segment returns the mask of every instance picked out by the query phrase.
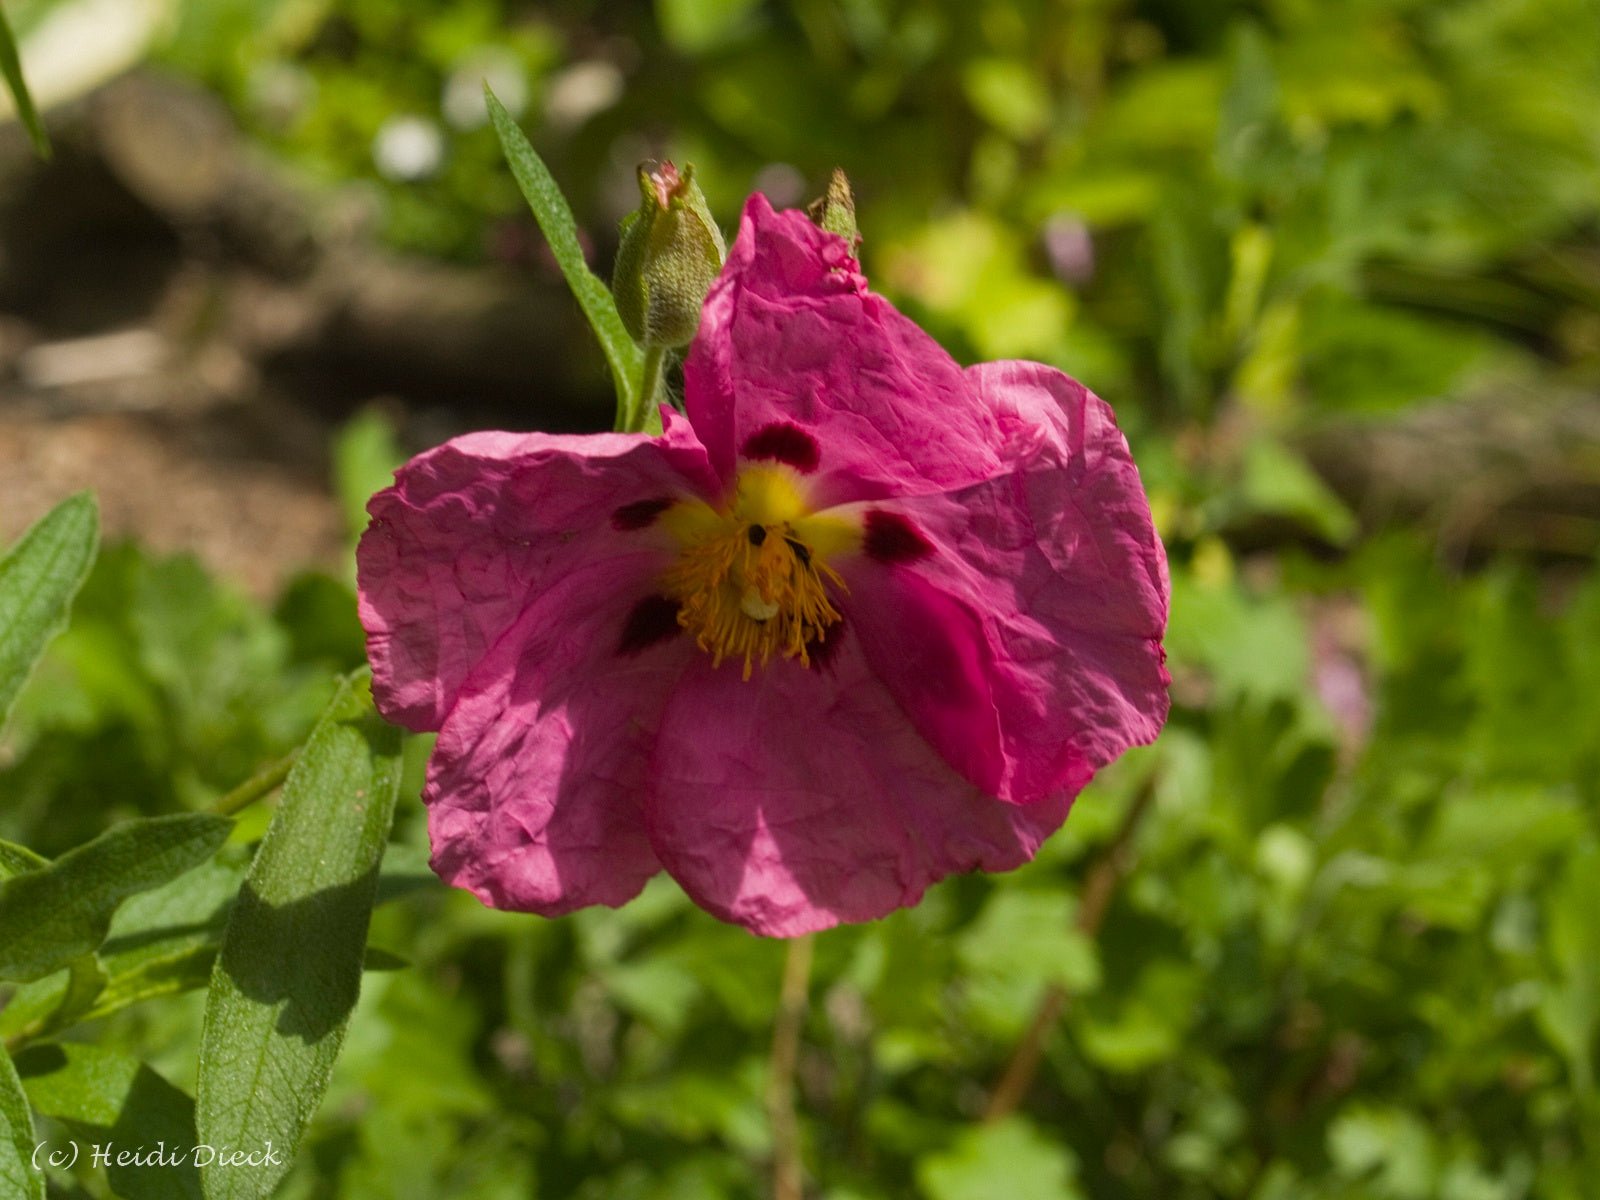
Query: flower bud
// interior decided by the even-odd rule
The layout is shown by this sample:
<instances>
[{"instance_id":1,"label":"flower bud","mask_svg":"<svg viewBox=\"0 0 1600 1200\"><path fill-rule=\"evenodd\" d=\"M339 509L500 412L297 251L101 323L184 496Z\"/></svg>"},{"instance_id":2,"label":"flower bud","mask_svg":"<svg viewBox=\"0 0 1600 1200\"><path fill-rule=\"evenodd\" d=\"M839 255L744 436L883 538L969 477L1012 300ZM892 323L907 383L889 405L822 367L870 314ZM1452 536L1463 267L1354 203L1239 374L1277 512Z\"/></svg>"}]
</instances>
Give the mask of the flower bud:
<instances>
[{"instance_id":1,"label":"flower bud","mask_svg":"<svg viewBox=\"0 0 1600 1200\"><path fill-rule=\"evenodd\" d=\"M835 168L830 178L826 194L807 205L807 215L815 225L845 238L853 251L861 239L857 225L854 198L848 179L841 168Z\"/></svg>"},{"instance_id":2,"label":"flower bud","mask_svg":"<svg viewBox=\"0 0 1600 1200\"><path fill-rule=\"evenodd\" d=\"M640 164L638 175L642 205L625 219L612 282L617 311L632 338L646 348L677 348L688 344L696 332L703 302L726 257L726 244L694 179L692 164L680 174L671 162Z\"/></svg>"}]
</instances>

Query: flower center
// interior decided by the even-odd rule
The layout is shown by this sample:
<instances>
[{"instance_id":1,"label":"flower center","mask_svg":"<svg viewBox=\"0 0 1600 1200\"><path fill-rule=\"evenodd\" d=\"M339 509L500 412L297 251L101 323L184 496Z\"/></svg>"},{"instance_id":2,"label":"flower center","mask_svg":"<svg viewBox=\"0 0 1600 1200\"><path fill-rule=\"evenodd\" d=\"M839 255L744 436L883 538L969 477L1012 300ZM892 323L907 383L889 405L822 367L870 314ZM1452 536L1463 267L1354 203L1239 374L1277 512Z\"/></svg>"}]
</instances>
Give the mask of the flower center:
<instances>
[{"instance_id":1,"label":"flower center","mask_svg":"<svg viewBox=\"0 0 1600 1200\"><path fill-rule=\"evenodd\" d=\"M661 578L664 592L679 603L678 621L718 665L727 657L743 658L743 677L748 680L757 661L764 667L775 653L810 666L812 650L841 618L830 597L829 586L845 591L843 580L825 561L827 552L840 548L858 531L847 518L810 513L793 478L781 468L751 466L741 473L732 503L722 511L697 501L678 504L664 516L664 523L681 545L678 559Z\"/></svg>"}]
</instances>

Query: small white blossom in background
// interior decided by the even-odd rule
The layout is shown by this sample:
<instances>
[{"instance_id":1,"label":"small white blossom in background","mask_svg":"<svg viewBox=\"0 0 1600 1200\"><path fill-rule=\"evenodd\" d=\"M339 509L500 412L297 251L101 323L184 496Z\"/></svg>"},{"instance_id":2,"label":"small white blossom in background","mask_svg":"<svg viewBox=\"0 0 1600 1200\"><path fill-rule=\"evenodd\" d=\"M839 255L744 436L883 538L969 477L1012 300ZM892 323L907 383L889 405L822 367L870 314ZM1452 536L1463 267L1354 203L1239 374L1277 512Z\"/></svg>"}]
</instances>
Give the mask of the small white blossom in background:
<instances>
[{"instance_id":1,"label":"small white blossom in background","mask_svg":"<svg viewBox=\"0 0 1600 1200\"><path fill-rule=\"evenodd\" d=\"M417 116L398 116L386 121L375 136L372 150L374 161L380 173L390 180L405 182L425 179L436 173L442 163L444 155L444 139L439 126L433 121Z\"/></svg>"},{"instance_id":2,"label":"small white blossom in background","mask_svg":"<svg viewBox=\"0 0 1600 1200\"><path fill-rule=\"evenodd\" d=\"M597 114L611 107L621 99L624 88L623 74L615 64L605 60L587 60L570 66L551 77L544 98L545 117L553 128L566 130L575 128Z\"/></svg>"}]
</instances>

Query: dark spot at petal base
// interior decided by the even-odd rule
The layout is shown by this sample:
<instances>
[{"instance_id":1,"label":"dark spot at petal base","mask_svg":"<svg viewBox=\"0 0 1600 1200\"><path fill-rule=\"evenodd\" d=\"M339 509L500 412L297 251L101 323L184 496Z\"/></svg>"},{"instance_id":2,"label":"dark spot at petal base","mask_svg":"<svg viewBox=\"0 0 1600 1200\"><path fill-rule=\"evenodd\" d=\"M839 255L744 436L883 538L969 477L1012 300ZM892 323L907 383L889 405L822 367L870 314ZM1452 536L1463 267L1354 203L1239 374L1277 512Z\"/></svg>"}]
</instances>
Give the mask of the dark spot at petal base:
<instances>
[{"instance_id":1,"label":"dark spot at petal base","mask_svg":"<svg viewBox=\"0 0 1600 1200\"><path fill-rule=\"evenodd\" d=\"M747 532L748 541L753 546L759 547L765 542L767 534L766 528L761 525L752 525Z\"/></svg>"},{"instance_id":2,"label":"dark spot at petal base","mask_svg":"<svg viewBox=\"0 0 1600 1200\"><path fill-rule=\"evenodd\" d=\"M672 506L674 502L671 497L659 497L634 502L620 507L613 512L611 523L617 531L631 531L645 528L652 524L661 513Z\"/></svg>"},{"instance_id":3,"label":"dark spot at petal base","mask_svg":"<svg viewBox=\"0 0 1600 1200\"><path fill-rule=\"evenodd\" d=\"M792 423L780 422L767 425L751 434L744 442L741 453L744 458L752 460L773 460L787 465L803 473L810 473L816 469L820 461L820 449L814 437L804 429Z\"/></svg>"},{"instance_id":4,"label":"dark spot at petal base","mask_svg":"<svg viewBox=\"0 0 1600 1200\"><path fill-rule=\"evenodd\" d=\"M888 564L915 561L933 553L933 546L909 520L897 513L879 509L868 510L865 516L863 548L865 555L878 562Z\"/></svg>"},{"instance_id":5,"label":"dark spot at petal base","mask_svg":"<svg viewBox=\"0 0 1600 1200\"><path fill-rule=\"evenodd\" d=\"M842 618L831 625L825 630L823 637L814 638L806 644L806 651L812 667L825 670L829 668L839 650L845 635L845 624Z\"/></svg>"},{"instance_id":6,"label":"dark spot at petal base","mask_svg":"<svg viewBox=\"0 0 1600 1200\"><path fill-rule=\"evenodd\" d=\"M658 643L668 640L683 630L678 622L679 602L664 596L652 595L639 600L630 612L624 625L617 649L618 654L633 656Z\"/></svg>"}]
</instances>

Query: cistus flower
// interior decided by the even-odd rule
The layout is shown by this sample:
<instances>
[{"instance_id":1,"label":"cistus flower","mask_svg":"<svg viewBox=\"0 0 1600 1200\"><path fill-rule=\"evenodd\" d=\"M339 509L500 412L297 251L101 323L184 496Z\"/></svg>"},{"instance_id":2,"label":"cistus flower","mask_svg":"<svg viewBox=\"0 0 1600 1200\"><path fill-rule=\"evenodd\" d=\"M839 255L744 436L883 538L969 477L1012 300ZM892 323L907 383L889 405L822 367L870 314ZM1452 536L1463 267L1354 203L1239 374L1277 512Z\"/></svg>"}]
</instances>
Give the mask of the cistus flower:
<instances>
[{"instance_id":1,"label":"cistus flower","mask_svg":"<svg viewBox=\"0 0 1600 1200\"><path fill-rule=\"evenodd\" d=\"M1031 858L1093 773L1130 746L1155 739L1168 709L1161 643L1169 600L1165 556L1126 444L1107 405L1060 371L1030 362L988 363L964 370L910 320L868 289L845 240L752 196L726 268L711 291L685 369L686 420L668 411L661 436L471 433L415 458L369 504L372 521L358 549L362 615L380 710L411 730L439 730L425 790L435 871L495 907L550 915L629 900L662 867L707 911L764 935L793 935L915 904L930 883L954 872L1010 869Z\"/></svg>"}]
</instances>

